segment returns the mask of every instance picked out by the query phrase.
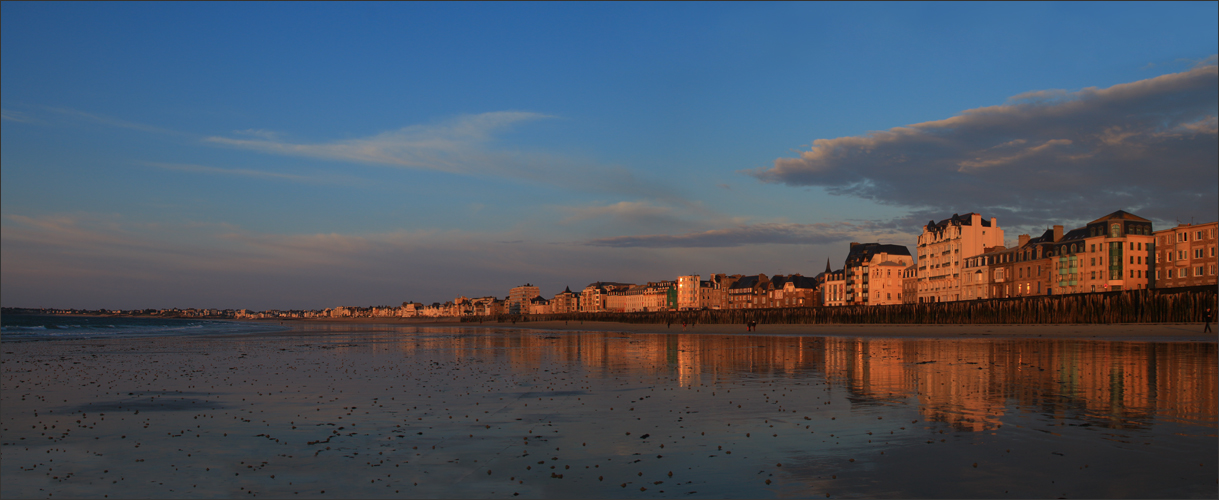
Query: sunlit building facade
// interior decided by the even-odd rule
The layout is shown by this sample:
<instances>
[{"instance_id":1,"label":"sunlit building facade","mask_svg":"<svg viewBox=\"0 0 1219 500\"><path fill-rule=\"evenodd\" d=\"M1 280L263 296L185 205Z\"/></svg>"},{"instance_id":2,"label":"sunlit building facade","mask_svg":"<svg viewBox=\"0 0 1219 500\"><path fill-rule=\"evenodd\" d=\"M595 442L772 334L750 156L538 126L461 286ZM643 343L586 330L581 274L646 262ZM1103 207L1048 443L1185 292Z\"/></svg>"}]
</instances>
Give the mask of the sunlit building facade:
<instances>
[{"instance_id":1,"label":"sunlit building facade","mask_svg":"<svg viewBox=\"0 0 1219 500\"><path fill-rule=\"evenodd\" d=\"M983 253L985 249L1002 245L1004 235L995 218L985 219L975 213L956 215L938 222L932 221L923 227L923 231L917 239L918 273L917 295L919 303L940 302L961 300L961 264L963 259Z\"/></svg>"},{"instance_id":2,"label":"sunlit building facade","mask_svg":"<svg viewBox=\"0 0 1219 500\"><path fill-rule=\"evenodd\" d=\"M1219 282L1217 278L1217 241L1219 222L1210 222L1203 224L1181 224L1173 228L1154 232L1155 244L1155 273L1153 277L1155 288L1167 288L1197 286L1216 286Z\"/></svg>"}]
</instances>

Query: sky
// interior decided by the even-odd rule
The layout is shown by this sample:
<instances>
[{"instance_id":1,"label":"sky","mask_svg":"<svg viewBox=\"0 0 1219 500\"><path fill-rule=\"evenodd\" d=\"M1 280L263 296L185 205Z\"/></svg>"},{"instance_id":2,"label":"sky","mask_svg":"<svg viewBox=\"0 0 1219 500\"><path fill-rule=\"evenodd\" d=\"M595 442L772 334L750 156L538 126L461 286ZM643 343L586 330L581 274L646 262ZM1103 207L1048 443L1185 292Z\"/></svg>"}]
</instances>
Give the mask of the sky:
<instances>
[{"instance_id":1,"label":"sky","mask_svg":"<svg viewBox=\"0 0 1219 500\"><path fill-rule=\"evenodd\" d=\"M293 309L442 302L457 297L506 296L511 287L532 283L546 296L599 281L644 283L690 274L814 274L842 264L851 241L913 245L926 221L972 212L996 218L1008 241L1059 223L1072 228L1120 209L1151 219L1158 228L1217 219L1219 2L1165 3L91 3L3 2L0 6L0 213L0 299L5 307Z\"/></svg>"}]
</instances>

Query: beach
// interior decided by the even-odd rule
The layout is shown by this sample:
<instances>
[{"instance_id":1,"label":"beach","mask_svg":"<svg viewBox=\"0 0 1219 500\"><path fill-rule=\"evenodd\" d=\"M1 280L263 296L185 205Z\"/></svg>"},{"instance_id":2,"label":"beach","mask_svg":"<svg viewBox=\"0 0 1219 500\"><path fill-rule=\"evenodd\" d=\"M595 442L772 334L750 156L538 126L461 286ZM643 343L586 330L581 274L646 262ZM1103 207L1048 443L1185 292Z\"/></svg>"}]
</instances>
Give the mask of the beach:
<instances>
[{"instance_id":1,"label":"beach","mask_svg":"<svg viewBox=\"0 0 1219 500\"><path fill-rule=\"evenodd\" d=\"M1026 327L942 327L761 325L755 335L738 325L700 325L698 334L663 325L528 323L505 329L501 325L286 321L286 331L252 334L3 342L3 497L252 497L367 498L659 497L706 498L774 496L1033 497L1213 496L1216 482L1216 348L1214 340L1184 334L1196 325L1110 325ZM1125 341L1091 338L1129 332Z\"/></svg>"}]
</instances>

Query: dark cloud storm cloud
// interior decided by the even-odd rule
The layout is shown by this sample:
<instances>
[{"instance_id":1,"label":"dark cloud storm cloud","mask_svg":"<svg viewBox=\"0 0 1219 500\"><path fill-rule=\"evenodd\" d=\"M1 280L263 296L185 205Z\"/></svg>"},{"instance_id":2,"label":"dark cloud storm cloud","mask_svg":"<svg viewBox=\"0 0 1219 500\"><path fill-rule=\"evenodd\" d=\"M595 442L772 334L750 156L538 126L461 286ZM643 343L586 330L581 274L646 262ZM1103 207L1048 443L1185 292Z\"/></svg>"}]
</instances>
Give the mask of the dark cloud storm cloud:
<instances>
[{"instance_id":1,"label":"dark cloud storm cloud","mask_svg":"<svg viewBox=\"0 0 1219 500\"><path fill-rule=\"evenodd\" d=\"M1075 92L1041 91L1014 96L1007 104L968 110L955 117L851 137L814 140L812 148L796 158L780 158L770 167L747 172L762 181L797 186L823 186L833 194L850 195L912 210L908 222L920 224L955 213L978 212L999 218L1002 225L1039 225L1050 221L1087 220L1121 208L1164 221L1197 215L1210 221L1217 212L1219 146L1216 123L1219 74L1212 61L1191 70L1101 89L1089 88Z\"/></svg>"}]
</instances>

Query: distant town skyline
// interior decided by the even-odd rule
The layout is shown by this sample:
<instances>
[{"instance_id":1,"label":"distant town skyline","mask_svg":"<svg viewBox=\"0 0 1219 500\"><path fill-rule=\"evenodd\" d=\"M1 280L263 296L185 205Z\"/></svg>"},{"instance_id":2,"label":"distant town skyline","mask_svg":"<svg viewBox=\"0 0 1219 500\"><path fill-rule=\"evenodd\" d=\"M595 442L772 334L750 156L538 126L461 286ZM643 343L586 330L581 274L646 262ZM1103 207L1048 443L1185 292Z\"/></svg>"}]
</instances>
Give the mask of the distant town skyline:
<instances>
[{"instance_id":1,"label":"distant town skyline","mask_svg":"<svg viewBox=\"0 0 1219 500\"><path fill-rule=\"evenodd\" d=\"M697 273L814 275L846 257L848 241L912 245L927 221L973 212L999 220L1008 241L1058 223L1074 227L1117 209L1136 213L1165 230L1178 222L1209 222L1219 213L1216 3L826 4L81 4L4 2L0 46L2 289L5 307L299 309L496 295L529 281L548 296L596 281L644 282Z\"/></svg>"}]
</instances>

